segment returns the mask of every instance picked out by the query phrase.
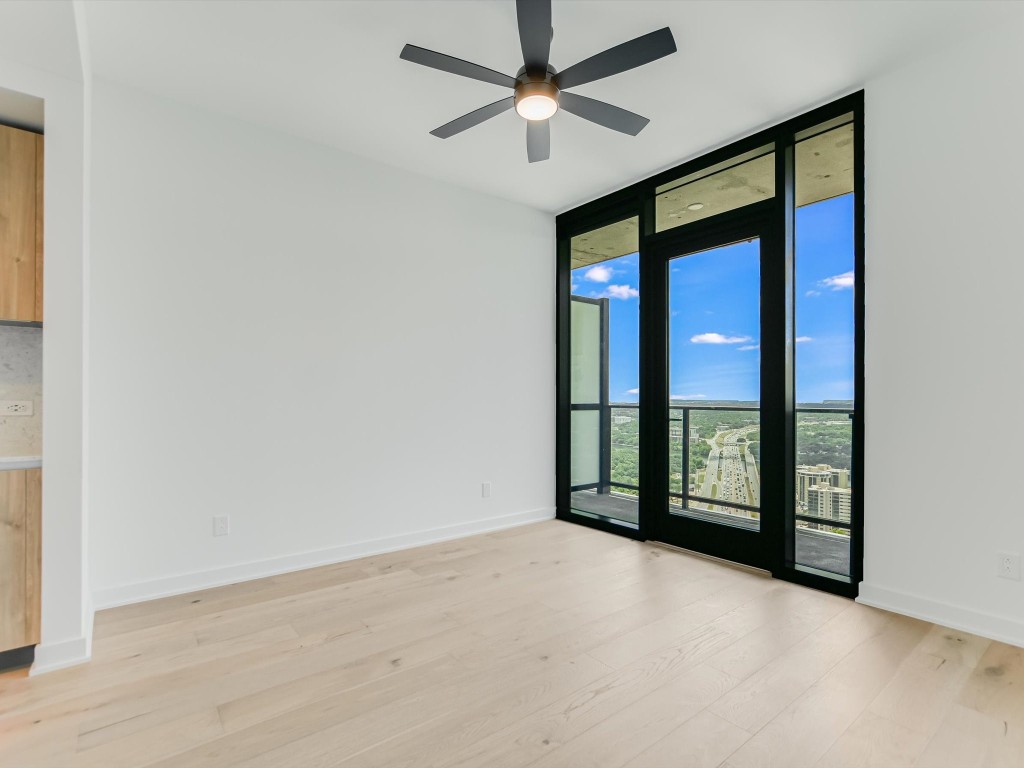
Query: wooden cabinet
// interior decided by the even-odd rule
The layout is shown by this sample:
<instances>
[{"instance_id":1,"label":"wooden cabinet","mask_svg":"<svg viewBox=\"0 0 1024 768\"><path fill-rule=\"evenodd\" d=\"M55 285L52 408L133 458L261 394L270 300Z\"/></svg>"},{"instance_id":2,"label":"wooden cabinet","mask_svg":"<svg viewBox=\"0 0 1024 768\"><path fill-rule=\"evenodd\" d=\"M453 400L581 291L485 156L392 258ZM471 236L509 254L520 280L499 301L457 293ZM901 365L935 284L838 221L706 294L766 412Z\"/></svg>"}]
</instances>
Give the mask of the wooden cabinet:
<instances>
[{"instance_id":1,"label":"wooden cabinet","mask_svg":"<svg viewBox=\"0 0 1024 768\"><path fill-rule=\"evenodd\" d=\"M40 638L41 588L41 469L0 471L0 652L37 644Z\"/></svg>"},{"instance_id":2,"label":"wooden cabinet","mask_svg":"<svg viewBox=\"0 0 1024 768\"><path fill-rule=\"evenodd\" d=\"M0 125L0 320L30 322L42 322L43 302L43 137L35 133Z\"/></svg>"}]
</instances>

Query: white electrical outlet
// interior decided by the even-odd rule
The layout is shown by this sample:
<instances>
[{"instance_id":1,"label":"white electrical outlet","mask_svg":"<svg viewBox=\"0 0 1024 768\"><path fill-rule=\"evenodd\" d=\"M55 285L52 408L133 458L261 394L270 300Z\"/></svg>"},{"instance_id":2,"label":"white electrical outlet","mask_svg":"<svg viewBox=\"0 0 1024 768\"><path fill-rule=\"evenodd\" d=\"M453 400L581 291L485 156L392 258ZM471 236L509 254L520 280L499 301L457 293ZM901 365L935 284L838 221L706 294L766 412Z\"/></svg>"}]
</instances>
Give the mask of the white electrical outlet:
<instances>
[{"instance_id":1,"label":"white electrical outlet","mask_svg":"<svg viewBox=\"0 0 1024 768\"><path fill-rule=\"evenodd\" d=\"M222 516L213 516L213 536L227 536L230 532L230 523L229 516L224 515Z\"/></svg>"},{"instance_id":2,"label":"white electrical outlet","mask_svg":"<svg viewBox=\"0 0 1024 768\"><path fill-rule=\"evenodd\" d=\"M1021 557L1019 553L1001 551L997 553L997 575L1003 578L1020 581L1021 579Z\"/></svg>"},{"instance_id":3,"label":"white electrical outlet","mask_svg":"<svg viewBox=\"0 0 1024 768\"><path fill-rule=\"evenodd\" d=\"M2 400L0 403L0 416L33 416L33 400L24 401Z\"/></svg>"},{"instance_id":4,"label":"white electrical outlet","mask_svg":"<svg viewBox=\"0 0 1024 768\"><path fill-rule=\"evenodd\" d=\"M491 482L483 482L481 485L481 494L482 498L489 498L491 495Z\"/></svg>"}]
</instances>

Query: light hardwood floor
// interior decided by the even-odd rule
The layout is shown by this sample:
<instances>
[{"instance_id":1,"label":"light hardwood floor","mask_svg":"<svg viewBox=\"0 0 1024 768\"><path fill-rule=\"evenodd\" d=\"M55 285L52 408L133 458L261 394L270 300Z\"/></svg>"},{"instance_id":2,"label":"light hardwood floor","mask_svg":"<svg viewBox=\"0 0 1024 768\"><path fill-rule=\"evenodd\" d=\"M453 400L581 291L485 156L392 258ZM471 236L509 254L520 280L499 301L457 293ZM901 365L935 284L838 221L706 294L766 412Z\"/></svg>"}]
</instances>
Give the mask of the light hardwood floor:
<instances>
[{"instance_id":1,"label":"light hardwood floor","mask_svg":"<svg viewBox=\"0 0 1024 768\"><path fill-rule=\"evenodd\" d=\"M0 675L0 764L6 768L124 767L409 768L413 766L615 768L910 766L1024 766L1024 650L884 612L696 557L554 521L102 612L97 615L92 663L34 678Z\"/></svg>"}]
</instances>

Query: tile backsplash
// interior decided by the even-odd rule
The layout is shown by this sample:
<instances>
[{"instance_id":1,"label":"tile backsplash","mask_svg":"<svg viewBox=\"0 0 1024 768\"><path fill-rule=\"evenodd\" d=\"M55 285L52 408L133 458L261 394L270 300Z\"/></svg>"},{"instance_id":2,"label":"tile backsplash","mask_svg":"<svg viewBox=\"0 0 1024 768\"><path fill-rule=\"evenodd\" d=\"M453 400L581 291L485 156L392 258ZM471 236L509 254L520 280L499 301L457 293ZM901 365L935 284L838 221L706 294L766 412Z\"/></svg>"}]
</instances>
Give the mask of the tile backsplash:
<instances>
[{"instance_id":1,"label":"tile backsplash","mask_svg":"<svg viewBox=\"0 0 1024 768\"><path fill-rule=\"evenodd\" d=\"M43 329L31 327L0 326L0 400L33 400L33 416L0 416L0 457L42 455L42 353Z\"/></svg>"}]
</instances>

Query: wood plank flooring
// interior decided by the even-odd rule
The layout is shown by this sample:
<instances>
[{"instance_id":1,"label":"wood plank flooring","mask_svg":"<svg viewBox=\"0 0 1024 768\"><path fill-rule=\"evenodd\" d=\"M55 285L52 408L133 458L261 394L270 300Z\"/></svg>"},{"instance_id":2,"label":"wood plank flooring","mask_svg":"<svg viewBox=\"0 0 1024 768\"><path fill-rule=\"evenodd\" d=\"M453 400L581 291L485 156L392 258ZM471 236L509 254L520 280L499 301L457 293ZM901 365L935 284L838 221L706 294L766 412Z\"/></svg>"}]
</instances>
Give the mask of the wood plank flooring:
<instances>
[{"instance_id":1,"label":"wood plank flooring","mask_svg":"<svg viewBox=\"0 0 1024 768\"><path fill-rule=\"evenodd\" d=\"M1024 766L1024 650L881 611L693 556L554 521L106 611L97 614L92 663L30 679L19 673L0 674L0 764L6 768L359 768L470 767L599 768L910 767Z\"/></svg>"}]
</instances>

